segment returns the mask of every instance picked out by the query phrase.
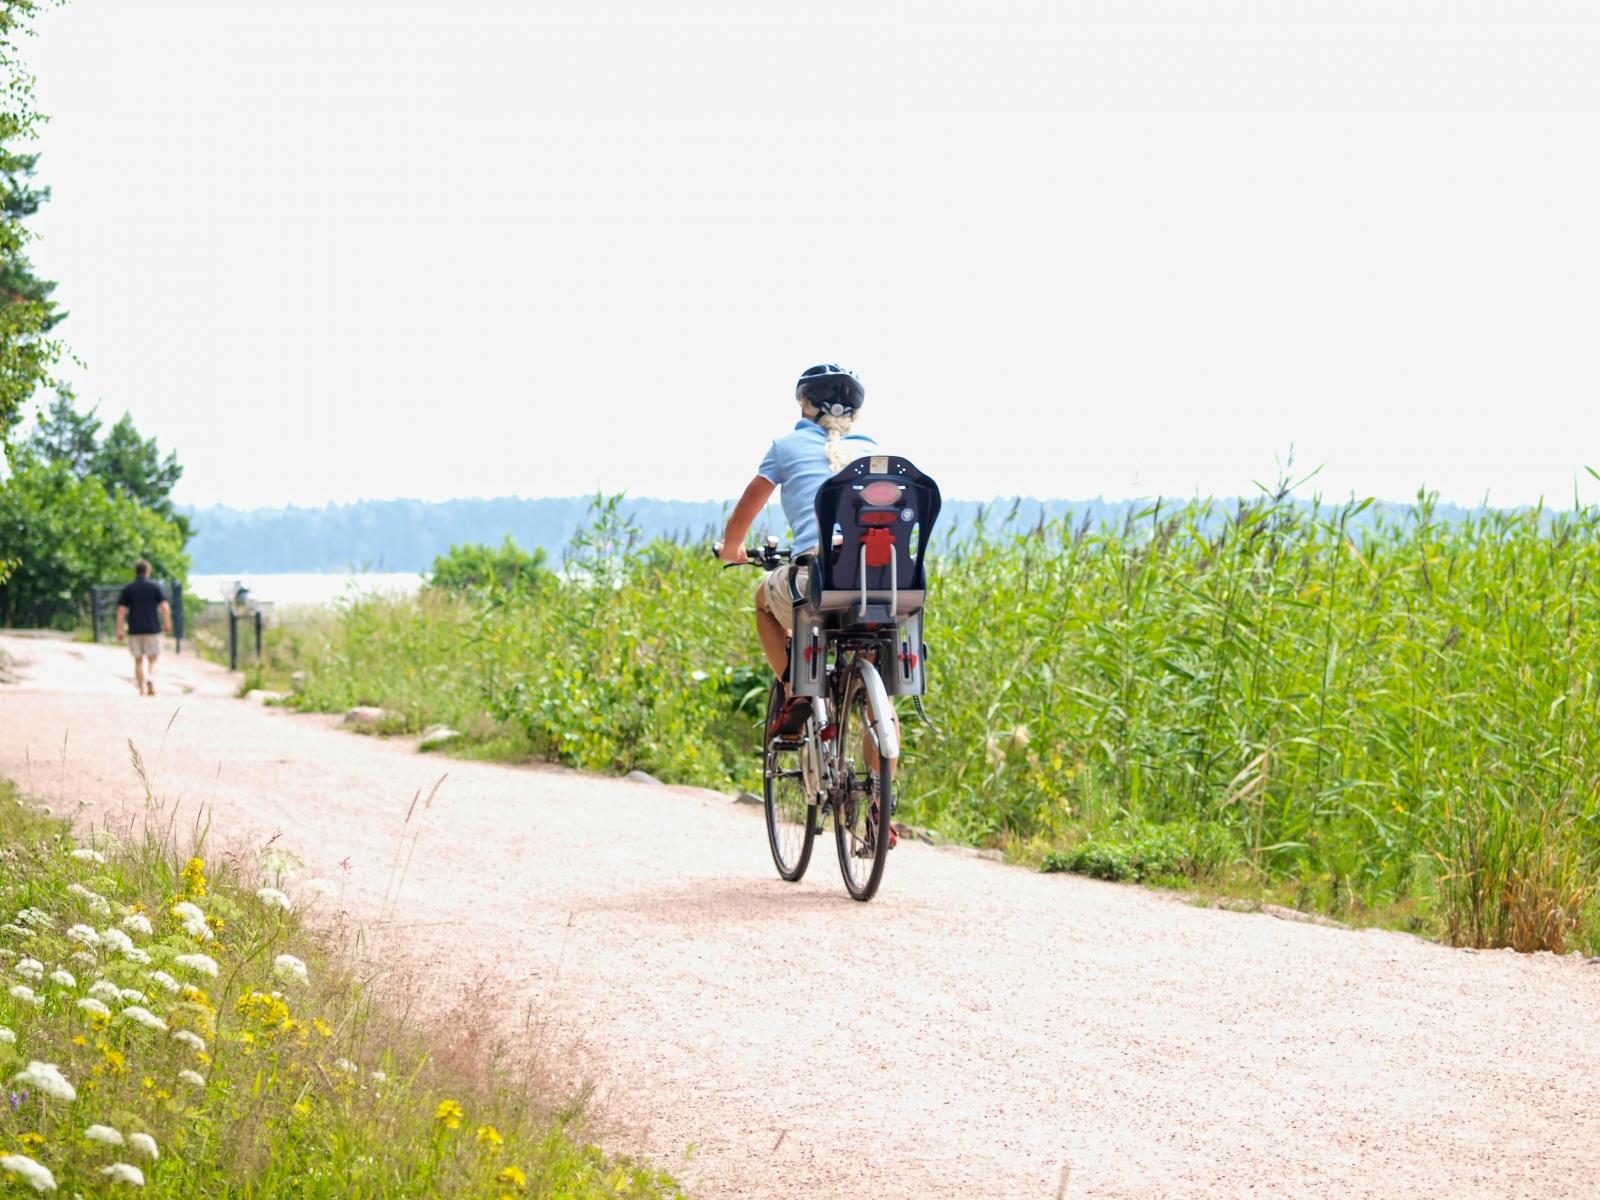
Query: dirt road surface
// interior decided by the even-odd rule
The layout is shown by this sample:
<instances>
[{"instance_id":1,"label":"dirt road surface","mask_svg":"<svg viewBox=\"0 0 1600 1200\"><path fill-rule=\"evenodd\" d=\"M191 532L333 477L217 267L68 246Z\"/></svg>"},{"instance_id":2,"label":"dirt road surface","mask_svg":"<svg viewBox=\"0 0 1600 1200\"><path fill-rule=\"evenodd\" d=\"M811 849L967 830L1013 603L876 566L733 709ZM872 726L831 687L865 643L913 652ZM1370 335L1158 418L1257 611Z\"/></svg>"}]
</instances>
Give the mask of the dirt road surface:
<instances>
[{"instance_id":1,"label":"dirt road surface","mask_svg":"<svg viewBox=\"0 0 1600 1200\"><path fill-rule=\"evenodd\" d=\"M445 773L394 911L404 951L447 1003L488 978L509 1030L530 1004L580 1050L615 1125L612 1149L652 1156L706 1197L1600 1197L1600 967L1577 957L1449 950L1399 933L1359 932L1193 906L1174 896L1017 869L918 844L896 849L878 900L862 906L844 896L829 842L799 886L775 879L758 810L707 792L419 755L412 744L337 732L332 718L301 716L235 699L228 675L192 659L162 661L162 695L138 699L122 649L0 636L18 682L0 686L0 771L52 803L90 802L81 822L143 804L126 743L139 747L162 798L211 811L215 839L282 837L316 874L341 881L340 904L358 920L379 921L407 805Z\"/></svg>"}]
</instances>

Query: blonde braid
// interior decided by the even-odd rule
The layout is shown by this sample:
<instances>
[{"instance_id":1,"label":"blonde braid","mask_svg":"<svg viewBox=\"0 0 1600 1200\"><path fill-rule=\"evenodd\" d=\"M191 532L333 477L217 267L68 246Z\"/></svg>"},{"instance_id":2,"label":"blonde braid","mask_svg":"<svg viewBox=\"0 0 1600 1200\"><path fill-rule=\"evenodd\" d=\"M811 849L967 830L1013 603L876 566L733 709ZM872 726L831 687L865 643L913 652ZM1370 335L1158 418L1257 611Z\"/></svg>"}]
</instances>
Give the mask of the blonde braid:
<instances>
[{"instance_id":1,"label":"blonde braid","mask_svg":"<svg viewBox=\"0 0 1600 1200\"><path fill-rule=\"evenodd\" d=\"M854 412L843 416L836 416L829 414L819 414L812 417L828 433L825 448L829 464L835 472L842 470L861 455L852 448L845 445L844 438L851 431L855 416Z\"/></svg>"}]
</instances>

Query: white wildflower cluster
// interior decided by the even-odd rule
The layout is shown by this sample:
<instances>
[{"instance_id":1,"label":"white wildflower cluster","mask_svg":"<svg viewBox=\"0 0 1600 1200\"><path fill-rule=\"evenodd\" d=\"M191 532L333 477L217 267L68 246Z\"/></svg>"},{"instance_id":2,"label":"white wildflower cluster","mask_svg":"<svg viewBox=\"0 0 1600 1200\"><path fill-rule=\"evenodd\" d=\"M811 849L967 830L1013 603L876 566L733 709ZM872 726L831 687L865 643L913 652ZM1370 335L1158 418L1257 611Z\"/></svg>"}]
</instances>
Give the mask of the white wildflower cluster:
<instances>
[{"instance_id":1,"label":"white wildflower cluster","mask_svg":"<svg viewBox=\"0 0 1600 1200\"><path fill-rule=\"evenodd\" d=\"M35 907L25 907L17 913L16 920L20 924L36 929L47 929L53 927L53 919L45 912Z\"/></svg>"},{"instance_id":2,"label":"white wildflower cluster","mask_svg":"<svg viewBox=\"0 0 1600 1200\"><path fill-rule=\"evenodd\" d=\"M142 1171L137 1167L130 1164L118 1162L99 1169L99 1174L105 1177L112 1183L124 1183L137 1187L144 1187L145 1180Z\"/></svg>"},{"instance_id":3,"label":"white wildflower cluster","mask_svg":"<svg viewBox=\"0 0 1600 1200\"><path fill-rule=\"evenodd\" d=\"M289 898L284 892L272 887L261 887L256 892L257 899L269 908L277 908L287 911L291 910L292 904Z\"/></svg>"},{"instance_id":4,"label":"white wildflower cluster","mask_svg":"<svg viewBox=\"0 0 1600 1200\"><path fill-rule=\"evenodd\" d=\"M147 973L147 978L152 982L170 994L176 994L181 990L181 986L175 978L165 971L156 970Z\"/></svg>"},{"instance_id":5,"label":"white wildflower cluster","mask_svg":"<svg viewBox=\"0 0 1600 1200\"><path fill-rule=\"evenodd\" d=\"M70 926L66 934L69 940L88 946L98 947L100 943L99 933L90 926L82 924Z\"/></svg>"},{"instance_id":6,"label":"white wildflower cluster","mask_svg":"<svg viewBox=\"0 0 1600 1200\"><path fill-rule=\"evenodd\" d=\"M133 943L127 934L120 929L113 927L109 927L99 932L100 942L105 949L125 955L134 949Z\"/></svg>"},{"instance_id":7,"label":"white wildflower cluster","mask_svg":"<svg viewBox=\"0 0 1600 1200\"><path fill-rule=\"evenodd\" d=\"M132 988L125 988L120 991L120 1001L128 1004L148 1004L148 998L144 993Z\"/></svg>"},{"instance_id":8,"label":"white wildflower cluster","mask_svg":"<svg viewBox=\"0 0 1600 1200\"><path fill-rule=\"evenodd\" d=\"M26 984L16 984L9 989L9 994L20 1002L36 1006L41 1006L43 1002Z\"/></svg>"},{"instance_id":9,"label":"white wildflower cluster","mask_svg":"<svg viewBox=\"0 0 1600 1200\"><path fill-rule=\"evenodd\" d=\"M0 1027L0 1042L9 1045L14 1045L16 1041L16 1036L15 1032L8 1028Z\"/></svg>"},{"instance_id":10,"label":"white wildflower cluster","mask_svg":"<svg viewBox=\"0 0 1600 1200\"><path fill-rule=\"evenodd\" d=\"M76 1090L62 1075L57 1066L35 1060L30 1062L26 1068L12 1077L11 1083L34 1090L54 1099L70 1102L76 1099Z\"/></svg>"},{"instance_id":11,"label":"white wildflower cluster","mask_svg":"<svg viewBox=\"0 0 1600 1200\"><path fill-rule=\"evenodd\" d=\"M98 893L78 883L73 883L66 886L68 892L81 898L90 911L96 915L103 916L110 916L112 911L109 901Z\"/></svg>"},{"instance_id":12,"label":"white wildflower cluster","mask_svg":"<svg viewBox=\"0 0 1600 1200\"><path fill-rule=\"evenodd\" d=\"M120 1015L121 1019L133 1021L147 1028L164 1033L168 1031L168 1026L165 1021L142 1006L133 1005L124 1009Z\"/></svg>"},{"instance_id":13,"label":"white wildflower cluster","mask_svg":"<svg viewBox=\"0 0 1600 1200\"><path fill-rule=\"evenodd\" d=\"M332 1064L335 1070L349 1074L359 1074L359 1067L350 1059L341 1057Z\"/></svg>"},{"instance_id":14,"label":"white wildflower cluster","mask_svg":"<svg viewBox=\"0 0 1600 1200\"><path fill-rule=\"evenodd\" d=\"M303 985L308 984L307 970L303 961L292 955L286 954L279 954L274 961L274 973L281 979L298 983Z\"/></svg>"},{"instance_id":15,"label":"white wildflower cluster","mask_svg":"<svg viewBox=\"0 0 1600 1200\"><path fill-rule=\"evenodd\" d=\"M19 1153L0 1155L0 1170L21 1177L37 1192L56 1191L56 1183L50 1170L26 1155Z\"/></svg>"},{"instance_id":16,"label":"white wildflower cluster","mask_svg":"<svg viewBox=\"0 0 1600 1200\"><path fill-rule=\"evenodd\" d=\"M141 936L151 936L153 932L153 927L147 916L142 913L134 912L125 916L120 923L122 927L130 933L137 934Z\"/></svg>"},{"instance_id":17,"label":"white wildflower cluster","mask_svg":"<svg viewBox=\"0 0 1600 1200\"><path fill-rule=\"evenodd\" d=\"M77 1007L82 1011L97 1017L108 1018L110 1014L110 1010L106 1004L98 998L86 997L77 1000Z\"/></svg>"},{"instance_id":18,"label":"white wildflower cluster","mask_svg":"<svg viewBox=\"0 0 1600 1200\"><path fill-rule=\"evenodd\" d=\"M71 851L71 857L80 861L91 862L103 865L106 861L105 855L96 850L85 848L79 848Z\"/></svg>"},{"instance_id":19,"label":"white wildflower cluster","mask_svg":"<svg viewBox=\"0 0 1600 1200\"><path fill-rule=\"evenodd\" d=\"M35 930L18 924L12 923L7 923L0 926L0 930L20 938L30 939L36 936Z\"/></svg>"},{"instance_id":20,"label":"white wildflower cluster","mask_svg":"<svg viewBox=\"0 0 1600 1200\"><path fill-rule=\"evenodd\" d=\"M108 1145L119 1146L124 1145L124 1139L121 1133L113 1127L96 1124L88 1127L84 1132L84 1137L88 1140Z\"/></svg>"},{"instance_id":21,"label":"white wildflower cluster","mask_svg":"<svg viewBox=\"0 0 1600 1200\"><path fill-rule=\"evenodd\" d=\"M189 1047L198 1053L204 1053L206 1048L205 1042L199 1035L187 1030L177 1030L172 1033L172 1039Z\"/></svg>"},{"instance_id":22,"label":"white wildflower cluster","mask_svg":"<svg viewBox=\"0 0 1600 1200\"><path fill-rule=\"evenodd\" d=\"M197 1087L204 1088L206 1085L206 1080L198 1073L192 1070L186 1069L178 1072L177 1077L179 1081L187 1083Z\"/></svg>"},{"instance_id":23,"label":"white wildflower cluster","mask_svg":"<svg viewBox=\"0 0 1600 1200\"><path fill-rule=\"evenodd\" d=\"M50 980L58 986L71 989L77 987L77 980L71 973L63 969L58 969L51 972Z\"/></svg>"},{"instance_id":24,"label":"white wildflower cluster","mask_svg":"<svg viewBox=\"0 0 1600 1200\"><path fill-rule=\"evenodd\" d=\"M205 913L196 905L189 901L180 901L172 906L171 911L172 915L178 918L189 936L202 941L212 940L214 936L206 921Z\"/></svg>"},{"instance_id":25,"label":"white wildflower cluster","mask_svg":"<svg viewBox=\"0 0 1600 1200\"><path fill-rule=\"evenodd\" d=\"M215 960L205 954L185 954L177 956L173 961L176 965L213 978L217 977L219 973L218 965Z\"/></svg>"},{"instance_id":26,"label":"white wildflower cluster","mask_svg":"<svg viewBox=\"0 0 1600 1200\"><path fill-rule=\"evenodd\" d=\"M44 974L44 965L34 958L24 958L15 964L14 971L22 977L36 982L42 979Z\"/></svg>"},{"instance_id":27,"label":"white wildflower cluster","mask_svg":"<svg viewBox=\"0 0 1600 1200\"><path fill-rule=\"evenodd\" d=\"M120 1001L122 991L116 984L104 979L97 979L87 989L89 996L105 1001L114 1002Z\"/></svg>"},{"instance_id":28,"label":"white wildflower cluster","mask_svg":"<svg viewBox=\"0 0 1600 1200\"><path fill-rule=\"evenodd\" d=\"M133 1133L128 1135L127 1140L128 1146L143 1156L153 1161L159 1159L159 1152L154 1137L145 1133Z\"/></svg>"}]
</instances>

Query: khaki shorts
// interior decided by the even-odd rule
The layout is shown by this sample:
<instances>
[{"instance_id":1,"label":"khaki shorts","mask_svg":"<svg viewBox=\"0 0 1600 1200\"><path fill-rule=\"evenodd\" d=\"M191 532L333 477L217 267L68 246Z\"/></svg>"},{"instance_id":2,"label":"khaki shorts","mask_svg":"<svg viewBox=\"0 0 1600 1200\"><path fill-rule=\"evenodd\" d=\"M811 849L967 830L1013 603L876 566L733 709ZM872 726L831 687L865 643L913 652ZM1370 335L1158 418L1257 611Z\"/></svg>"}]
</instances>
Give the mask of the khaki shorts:
<instances>
[{"instance_id":1,"label":"khaki shorts","mask_svg":"<svg viewBox=\"0 0 1600 1200\"><path fill-rule=\"evenodd\" d=\"M131 655L135 657L148 657L153 659L159 656L161 649L161 638L159 634L128 634L128 643Z\"/></svg>"},{"instance_id":2,"label":"khaki shorts","mask_svg":"<svg viewBox=\"0 0 1600 1200\"><path fill-rule=\"evenodd\" d=\"M792 631L794 624L794 606L789 585L790 567L784 566L771 571L761 582L758 588L757 599L759 605L761 596L765 595L767 608L786 630ZM809 577L809 566L801 565L795 574L795 586L803 596L807 592Z\"/></svg>"}]
</instances>

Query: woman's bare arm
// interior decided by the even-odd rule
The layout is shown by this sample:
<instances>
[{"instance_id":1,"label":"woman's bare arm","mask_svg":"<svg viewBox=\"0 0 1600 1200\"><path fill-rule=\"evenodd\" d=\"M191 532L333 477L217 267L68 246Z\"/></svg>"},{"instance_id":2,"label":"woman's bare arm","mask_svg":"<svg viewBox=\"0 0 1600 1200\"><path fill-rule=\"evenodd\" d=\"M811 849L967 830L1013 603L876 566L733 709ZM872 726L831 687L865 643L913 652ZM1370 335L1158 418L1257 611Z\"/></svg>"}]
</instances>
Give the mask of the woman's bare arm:
<instances>
[{"instance_id":1,"label":"woman's bare arm","mask_svg":"<svg viewBox=\"0 0 1600 1200\"><path fill-rule=\"evenodd\" d=\"M745 541L754 520L766 506L775 488L772 482L758 475L747 486L730 516L723 538L721 557L724 562L739 563L747 560Z\"/></svg>"}]
</instances>

